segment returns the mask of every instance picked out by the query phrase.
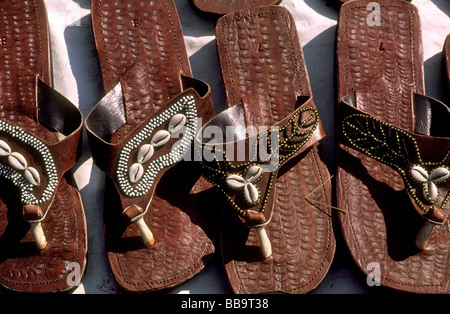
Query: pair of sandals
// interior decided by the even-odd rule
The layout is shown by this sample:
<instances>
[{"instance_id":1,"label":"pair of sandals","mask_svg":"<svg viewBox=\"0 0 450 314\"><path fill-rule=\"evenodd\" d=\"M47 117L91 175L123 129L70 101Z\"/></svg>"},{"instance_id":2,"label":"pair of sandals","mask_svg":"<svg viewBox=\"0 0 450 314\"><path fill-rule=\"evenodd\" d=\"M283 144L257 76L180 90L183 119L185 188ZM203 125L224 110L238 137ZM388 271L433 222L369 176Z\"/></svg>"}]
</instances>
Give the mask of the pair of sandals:
<instances>
[{"instance_id":1,"label":"pair of sandals","mask_svg":"<svg viewBox=\"0 0 450 314\"><path fill-rule=\"evenodd\" d=\"M217 46L229 108L216 115L209 85L192 77L177 11L172 0L141 2L93 0L92 21L106 95L87 116L85 124L95 162L107 175L104 215L106 249L113 274L124 291L149 292L176 286L200 272L214 255L218 241L228 279L234 293L305 293L317 287L330 268L336 245L332 219L333 189L320 142L325 135L313 98L294 20L283 6L261 6L233 12L218 19L216 30ZM377 262L381 265L380 284L406 292L449 293L449 253L450 234L448 215L449 184L448 175L450 142L445 123L449 117L448 107L424 95L419 21L415 7L401 0L380 2L384 27L372 28L366 24L368 1L360 0L342 5L338 34L339 140L337 203L343 234L358 266L369 275L368 263ZM2 56L3 68L0 79L1 130L0 135L1 180L14 187L14 193L2 191L0 211L0 283L11 289L29 292L67 291L71 265L78 265L81 273L85 270L87 249L86 228L81 199L68 171L75 165L83 119L79 110L51 88L45 8L42 0L29 2L15 1L2 6ZM220 240L216 238L217 212L222 211Z\"/></svg>"},{"instance_id":2,"label":"pair of sandals","mask_svg":"<svg viewBox=\"0 0 450 314\"><path fill-rule=\"evenodd\" d=\"M216 115L209 85L193 78L185 49L179 18L172 0L128 4L103 0L92 2L93 26L106 95L86 118L86 126L90 139L94 161L110 178L108 185L118 197L107 199L104 211L107 253L113 274L122 288L130 292L154 291L170 287L185 281L201 271L212 257L220 241L223 260L233 289L236 293L253 293L274 291L305 292L317 286L327 272L333 256L335 244L329 207L319 208L302 197L308 193L328 204L331 200L331 186L328 172L319 148L319 141L324 135L316 108L313 102L301 50L292 18L284 8L273 6L245 12L218 21L217 36L223 72L230 108ZM248 41L249 31L245 26L252 20L270 29L279 24L279 36L264 36L257 31L255 43ZM222 197L226 197L233 209L225 209L223 217L218 217L224 204ZM259 157L264 143L273 144L263 159ZM274 142L269 132L274 125L280 129ZM255 72L250 65L258 61L260 68ZM254 134L248 135L251 126L258 127ZM284 56L284 60L271 59L273 55ZM223 225L219 241L218 223ZM261 56L252 62L252 54ZM247 55L249 59L240 58L241 53ZM230 145L221 145L231 139Z\"/></svg>"}]
</instances>

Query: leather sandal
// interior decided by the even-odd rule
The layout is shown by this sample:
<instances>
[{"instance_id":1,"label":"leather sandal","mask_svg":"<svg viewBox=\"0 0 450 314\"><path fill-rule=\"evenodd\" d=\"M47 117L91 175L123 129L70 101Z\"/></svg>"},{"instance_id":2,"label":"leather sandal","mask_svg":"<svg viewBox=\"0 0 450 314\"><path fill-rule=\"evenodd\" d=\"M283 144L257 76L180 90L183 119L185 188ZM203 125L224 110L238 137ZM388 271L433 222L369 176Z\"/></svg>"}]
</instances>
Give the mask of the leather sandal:
<instances>
[{"instance_id":1,"label":"leather sandal","mask_svg":"<svg viewBox=\"0 0 450 314\"><path fill-rule=\"evenodd\" d=\"M78 146L82 128L82 114L75 106L51 87L51 77L49 53L49 38L46 11L42 0L29 1L4 1L0 3L0 35L1 39L0 62L0 183L2 187L0 194L0 284L11 290L30 293L45 293L67 291L79 283L86 267L87 242L86 223L80 194L72 179L70 169L76 164Z\"/></svg>"},{"instance_id":2,"label":"leather sandal","mask_svg":"<svg viewBox=\"0 0 450 314\"><path fill-rule=\"evenodd\" d=\"M379 25L370 26L367 22L369 0L347 2L342 6L338 26L337 49L339 108L339 141L337 180L337 206L347 212L339 214L340 222L345 240L355 261L371 282L397 290L418 293L448 293L450 289L450 230L449 225L450 171L450 109L440 101L424 96L423 65L420 22L416 7L404 1L377 0L381 11Z\"/></svg>"},{"instance_id":3,"label":"leather sandal","mask_svg":"<svg viewBox=\"0 0 450 314\"><path fill-rule=\"evenodd\" d=\"M266 6L231 13L219 19L216 28L217 46L229 108L220 113L202 128L196 138L196 148L203 157L204 176L220 190L225 197L221 233L221 246L223 262L232 290L236 293L305 293L313 289L321 282L328 270L334 255L335 245L330 208L331 196L331 187L328 170L324 162L320 141L325 135L313 100L302 52L293 19L285 8L277 6Z\"/></svg>"},{"instance_id":4,"label":"leather sandal","mask_svg":"<svg viewBox=\"0 0 450 314\"><path fill-rule=\"evenodd\" d=\"M175 286L191 278L203 269L214 253L208 209L211 205L207 190L211 185L201 177L201 165L186 157L191 152L191 145L198 128L197 118L210 119L215 114L210 90L207 84L193 78L185 48L181 26L173 0L153 1L120 1L96 0L92 3L92 21L106 95L89 114L85 120L95 164L108 175L104 208L105 239L107 253L112 272L120 286L127 292L150 292Z\"/></svg>"},{"instance_id":5,"label":"leather sandal","mask_svg":"<svg viewBox=\"0 0 450 314\"><path fill-rule=\"evenodd\" d=\"M211 15L223 15L244 9L248 9L260 6L271 5L276 5L282 2L280 0L189 0L194 5L194 9L195 8L203 13Z\"/></svg>"}]
</instances>

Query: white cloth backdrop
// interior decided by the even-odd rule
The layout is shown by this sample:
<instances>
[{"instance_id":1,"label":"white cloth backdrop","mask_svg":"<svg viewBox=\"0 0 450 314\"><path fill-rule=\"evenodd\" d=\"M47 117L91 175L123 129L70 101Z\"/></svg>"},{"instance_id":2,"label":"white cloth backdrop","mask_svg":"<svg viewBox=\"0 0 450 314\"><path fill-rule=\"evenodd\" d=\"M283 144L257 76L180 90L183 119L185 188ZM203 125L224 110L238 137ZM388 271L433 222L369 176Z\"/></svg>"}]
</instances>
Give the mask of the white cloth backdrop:
<instances>
[{"instance_id":1,"label":"white cloth backdrop","mask_svg":"<svg viewBox=\"0 0 450 314\"><path fill-rule=\"evenodd\" d=\"M85 117L102 96L101 76L91 27L90 0L45 0L50 27L51 45L54 85L56 89L79 107ZM314 97L327 133L324 145L331 169L335 166L333 158L335 92L334 87L334 67L335 37L338 13L338 7L328 5L325 0L283 0L281 4L289 10L295 19L309 74ZM83 154L74 174L81 192L87 217L89 254L87 270L81 284L73 293L121 293L110 271L105 252L102 221L104 176L98 168L93 164L86 136L84 136ZM215 35L215 21L199 16L191 7L187 0L175 0L182 26L184 37L194 76L205 81L211 85L214 100L219 112L225 108L224 94L216 50ZM450 31L450 0L413 0L419 11L422 28L425 75L427 94L438 99L442 99L441 54L445 37ZM323 281L312 293L368 293L382 291L381 287L369 287L364 278L351 260L341 239L338 239L337 252L334 261L328 274ZM190 281L172 290L173 293L230 293L227 280L217 257L206 269Z\"/></svg>"}]
</instances>

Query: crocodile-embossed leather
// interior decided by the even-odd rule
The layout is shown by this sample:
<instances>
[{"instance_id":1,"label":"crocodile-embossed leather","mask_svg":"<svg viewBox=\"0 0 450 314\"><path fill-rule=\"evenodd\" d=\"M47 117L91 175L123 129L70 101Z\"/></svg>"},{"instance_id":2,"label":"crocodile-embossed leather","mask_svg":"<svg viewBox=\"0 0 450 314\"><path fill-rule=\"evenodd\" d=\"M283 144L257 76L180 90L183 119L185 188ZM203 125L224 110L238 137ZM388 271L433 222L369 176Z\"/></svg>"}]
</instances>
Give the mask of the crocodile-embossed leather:
<instances>
[{"instance_id":1,"label":"crocodile-embossed leather","mask_svg":"<svg viewBox=\"0 0 450 314\"><path fill-rule=\"evenodd\" d=\"M214 224L208 219L215 204L211 194L205 189L211 185L201 178L201 168L196 162L184 161L164 170L154 183L152 189L142 200L125 197L117 191L111 181L107 181L104 212L106 245L108 257L114 276L123 289L130 292L154 291L174 286L187 280L202 270L213 255L214 247L211 234ZM113 177L114 167L105 166L111 156L108 152L118 152L125 140L137 133L145 121L163 111L171 100L190 87L197 88L195 80L183 80L182 77L193 77L186 52L180 23L173 0L145 1L95 0L92 4L92 16L94 33L106 92L110 91L120 82L125 102L122 110L116 110L115 102L110 103L111 113L114 109L115 115L97 115L102 124L119 124L119 128L108 135L103 146L93 148L97 150L109 145L111 149L95 153L96 160L107 173ZM129 205L134 206L133 201L143 203L138 206L145 210L144 220L154 235L155 243L152 247L144 247L136 227L123 219L122 211ZM207 121L215 114L209 87L203 87L199 97L198 116ZM103 109L108 111L108 104L104 104Z\"/></svg>"},{"instance_id":2,"label":"crocodile-embossed leather","mask_svg":"<svg viewBox=\"0 0 450 314\"><path fill-rule=\"evenodd\" d=\"M338 155L337 188L337 206L348 213L339 215L344 237L357 264L366 275L373 274L374 265L379 265L381 284L395 289L412 292L435 293L448 293L450 274L449 262L450 232L448 218L444 224L435 226L428 241L429 249L421 252L415 247L414 239L424 222L420 215L415 211L401 176L387 165L341 144ZM420 22L416 7L404 1L381 0L376 2L381 6L379 26L368 22L369 16L373 11L367 9L369 1L362 0L349 2L342 6L340 14L337 41L338 88L339 100L352 93L357 93L356 107L367 114L407 132L414 133L416 126L430 118L428 113L424 121L415 121L412 93L424 94L423 63ZM445 157L446 147L430 145L421 151L426 155L425 162L436 162ZM447 217L449 206L444 201L443 211Z\"/></svg>"},{"instance_id":3,"label":"crocodile-embossed leather","mask_svg":"<svg viewBox=\"0 0 450 314\"><path fill-rule=\"evenodd\" d=\"M329 175L320 147L317 143L281 167L274 181L276 186L272 218L265 228L272 245L272 256L264 262L258 253L259 241L255 229L248 229L229 208L225 208L223 218L222 244L224 264L233 290L237 293L264 293L268 292L305 293L316 287L324 277L328 270L334 254L335 244L330 207L307 201L305 197L311 194L311 198L325 204L331 204L331 185L328 181ZM245 117L247 126L272 126L291 114L295 109L297 95L311 96L311 92L303 55L294 21L286 9L278 6L268 6L231 13L219 19L216 30L218 52L229 106L237 105L250 96L254 101L251 106L245 106Z\"/></svg>"},{"instance_id":4,"label":"crocodile-embossed leather","mask_svg":"<svg viewBox=\"0 0 450 314\"><path fill-rule=\"evenodd\" d=\"M38 205L28 206L38 211L40 215L31 219L40 218L47 242L46 247L40 251L36 248L29 224L25 220L22 211L23 204L19 198L19 191L5 178L0 179L2 188L0 192L0 283L11 290L40 293L62 291L72 288L70 275L73 270L67 266L77 262L82 275L86 265L87 238L85 217L79 192L65 173L75 164L78 140L81 133L82 117L78 109L48 86L50 82L49 41L45 7L42 0L24 1L0 1L0 119L26 132L28 138L36 138L51 151L59 182L51 199ZM4 142L9 142L13 151L19 151L27 159L27 165L42 171L43 157L33 153L36 145L22 145L17 141L11 141L12 137L6 132L1 132L0 137ZM39 172L41 187L48 183L47 173ZM66 136L64 140L59 140L58 131ZM36 196L43 191L37 188Z\"/></svg>"}]
</instances>

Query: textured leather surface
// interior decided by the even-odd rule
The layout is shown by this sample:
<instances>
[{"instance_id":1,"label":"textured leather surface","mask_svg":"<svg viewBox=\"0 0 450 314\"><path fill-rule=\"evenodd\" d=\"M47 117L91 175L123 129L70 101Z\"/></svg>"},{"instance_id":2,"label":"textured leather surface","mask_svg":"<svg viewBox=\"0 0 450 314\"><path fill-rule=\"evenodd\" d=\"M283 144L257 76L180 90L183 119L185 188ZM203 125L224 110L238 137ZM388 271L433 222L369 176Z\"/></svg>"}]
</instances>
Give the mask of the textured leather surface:
<instances>
[{"instance_id":1,"label":"textured leather surface","mask_svg":"<svg viewBox=\"0 0 450 314\"><path fill-rule=\"evenodd\" d=\"M111 268L119 284L127 291L135 292L152 291L173 286L190 278L202 270L214 252L212 237L214 223L207 219L212 215L211 208L216 206L214 197L210 199L210 192L205 190L210 184L203 180L197 181L200 176L200 167L195 162L182 162L167 170L158 182L151 200L144 218L154 235L156 241L154 247L144 248L135 225L129 225L123 220L121 203L119 194L109 192L115 190L111 182L107 181L104 212L106 245ZM189 63L184 44L182 30L173 0L151 1L138 1L100 0L92 2L92 19L97 48L106 93L120 82L124 91L126 123L107 141L117 145L149 117L155 114L173 98L182 92L183 86L180 75L192 77ZM214 113L209 89L198 114L206 122Z\"/></svg>"},{"instance_id":2,"label":"textured leather surface","mask_svg":"<svg viewBox=\"0 0 450 314\"><path fill-rule=\"evenodd\" d=\"M253 7L268 5L272 5L277 4L281 2L281 0L190 0L198 9L202 11L207 13L220 14L225 14L245 9L249 9Z\"/></svg>"},{"instance_id":3,"label":"textured leather surface","mask_svg":"<svg viewBox=\"0 0 450 314\"><path fill-rule=\"evenodd\" d=\"M232 288L237 293L260 293L271 292L302 293L310 291L319 284L329 269L335 251L335 240L332 228L331 209L326 206L314 206L304 198L317 189L310 197L325 204L331 203L331 184L325 181L330 177L324 162L320 146L315 145L281 167L275 181L276 189L272 220L265 228L272 243L273 256L263 262L258 254L259 242L255 229L248 229L229 208L224 208L223 215L222 242L223 259ZM268 6L229 14L219 19L216 30L218 52L229 106L238 105L246 96L258 100L257 105L245 106L245 114L247 125L260 126L272 126L290 114L295 108L297 95L311 95L309 81L298 36L293 19L284 7Z\"/></svg>"},{"instance_id":4,"label":"textured leather surface","mask_svg":"<svg viewBox=\"0 0 450 314\"><path fill-rule=\"evenodd\" d=\"M402 178L393 169L367 156L341 145L338 154L338 187L337 191L338 207L349 212L340 216L343 233L354 259L366 275L374 271L369 263L379 263L381 272L381 284L396 289L413 292L442 293L449 291L449 255L450 237L448 221L442 225L435 227L430 238L431 251L420 252L415 248L414 239L424 220L416 213L406 191ZM414 113L412 101L412 92L424 94L423 69L423 60L421 44L421 31L418 14L415 7L404 1L378 1L381 6L381 17L380 26L369 26L367 22L367 6L370 1L357 1L344 4L341 10L338 29L337 50L339 99L354 92L359 93L357 108L395 126L410 132L414 132ZM448 216L448 203L445 211ZM444 156L434 157L440 160Z\"/></svg>"},{"instance_id":5,"label":"textured leather surface","mask_svg":"<svg viewBox=\"0 0 450 314\"><path fill-rule=\"evenodd\" d=\"M0 118L4 121L20 127L27 132L45 142L54 155L60 177L74 165L77 151L78 138L82 123L81 114L61 96L53 93L46 85L51 83L46 16L43 0L35 1L0 1ZM47 213L42 223L48 244L46 248L40 252L36 249L29 225L24 219L18 193L9 182L1 180L0 205L0 283L10 289L28 292L50 292L67 290L71 288L68 284L68 278L72 269L65 269L70 262L78 263L82 275L86 265L87 237L85 220L82 203L77 189L63 177L58 186L51 206L47 208L48 204L41 204L43 211ZM23 153L34 166L39 168L42 160L36 159L25 146ZM74 131L77 127L76 136L71 135L66 138L69 143L59 140L55 129L64 133ZM65 128L65 121L59 114L63 112L67 114L70 109L70 116L75 118ZM36 87L43 85L42 94L37 95ZM42 117L38 124L37 119L38 111ZM36 76L45 83L37 83ZM4 140L9 138L2 134ZM40 105L45 100L45 106ZM50 124L52 131L47 128Z\"/></svg>"}]
</instances>

